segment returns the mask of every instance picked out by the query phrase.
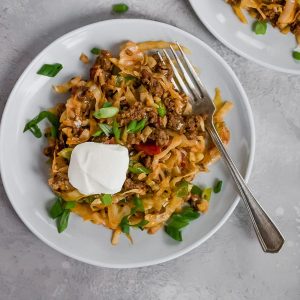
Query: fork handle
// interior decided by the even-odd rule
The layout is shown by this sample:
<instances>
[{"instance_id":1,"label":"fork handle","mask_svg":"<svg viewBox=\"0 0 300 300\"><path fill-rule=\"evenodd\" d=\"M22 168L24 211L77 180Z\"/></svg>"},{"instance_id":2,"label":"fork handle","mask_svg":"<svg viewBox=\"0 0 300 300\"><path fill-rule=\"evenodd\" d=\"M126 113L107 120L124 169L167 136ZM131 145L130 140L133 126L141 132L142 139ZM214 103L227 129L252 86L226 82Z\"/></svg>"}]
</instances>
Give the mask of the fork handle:
<instances>
[{"instance_id":1,"label":"fork handle","mask_svg":"<svg viewBox=\"0 0 300 300\"><path fill-rule=\"evenodd\" d=\"M254 228L257 236L264 252L274 253L278 253L284 243L284 240L283 236L264 210L257 201L247 186L244 180L231 158L224 146L213 124L208 124L206 128L208 133L224 159L236 184L238 188L239 193L244 202L251 219Z\"/></svg>"}]
</instances>

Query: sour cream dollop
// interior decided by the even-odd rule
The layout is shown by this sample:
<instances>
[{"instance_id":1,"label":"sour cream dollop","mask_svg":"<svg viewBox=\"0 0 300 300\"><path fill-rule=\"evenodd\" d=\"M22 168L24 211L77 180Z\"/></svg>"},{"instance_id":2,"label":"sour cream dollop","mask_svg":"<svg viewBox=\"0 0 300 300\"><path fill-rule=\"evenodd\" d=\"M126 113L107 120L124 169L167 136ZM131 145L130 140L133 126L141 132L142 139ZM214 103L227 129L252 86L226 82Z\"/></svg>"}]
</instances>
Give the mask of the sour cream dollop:
<instances>
[{"instance_id":1,"label":"sour cream dollop","mask_svg":"<svg viewBox=\"0 0 300 300\"><path fill-rule=\"evenodd\" d=\"M129 162L129 158L128 149L124 146L112 144L105 144L90 142L86 142L76 146L72 152L68 172L69 181L79 192L85 195L96 194L113 194L120 191L126 178Z\"/></svg>"}]
</instances>

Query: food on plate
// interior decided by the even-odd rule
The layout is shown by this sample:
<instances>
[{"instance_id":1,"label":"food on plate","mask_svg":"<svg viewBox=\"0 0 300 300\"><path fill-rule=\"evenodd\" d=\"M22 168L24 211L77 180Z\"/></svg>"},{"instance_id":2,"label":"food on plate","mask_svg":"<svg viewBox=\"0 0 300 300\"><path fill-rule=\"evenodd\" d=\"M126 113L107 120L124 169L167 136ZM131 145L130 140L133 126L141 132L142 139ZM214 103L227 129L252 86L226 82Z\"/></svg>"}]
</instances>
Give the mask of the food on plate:
<instances>
[{"instance_id":1,"label":"food on plate","mask_svg":"<svg viewBox=\"0 0 300 300\"><path fill-rule=\"evenodd\" d=\"M281 32L285 34L289 32L293 33L295 35L298 47L300 45L300 0L226 0L226 2L232 6L233 10L239 19L244 23L248 23L243 11L244 10L248 11L251 16L257 20L253 25L253 29L256 34L265 34L267 30L267 22L271 23L272 26L278 28ZM297 46L293 52L293 57L298 60L300 60L300 51Z\"/></svg>"},{"instance_id":2,"label":"food on plate","mask_svg":"<svg viewBox=\"0 0 300 300\"><path fill-rule=\"evenodd\" d=\"M116 244L122 231L130 239L130 228L137 227L152 234L164 227L166 232L175 240L182 241L181 230L202 213L207 212L212 191L219 193L222 187L222 181L218 180L214 188L201 188L191 182L199 172L208 172L208 165L220 156L205 130L205 115L194 114L188 98L183 92L176 90L172 82L173 73L170 65L162 61L154 50L160 48L168 47L169 43L160 41L139 43L129 41L121 46L120 53L115 57L110 51L94 48L90 51L97 56L90 70L89 78L75 77L68 82L54 87L55 92L68 94L67 101L41 113L26 124L24 131L30 131L38 138L43 135L37 124L47 118L51 125L44 131L49 143L43 152L51 162L49 185L57 198L50 211L50 216L57 220L58 232L66 229L71 211L86 220L113 229L112 244ZM232 103L221 99L220 89L216 89L215 101L216 109L214 121L217 130L223 142L227 144L230 139L230 133L223 118L232 107Z\"/></svg>"}]
</instances>

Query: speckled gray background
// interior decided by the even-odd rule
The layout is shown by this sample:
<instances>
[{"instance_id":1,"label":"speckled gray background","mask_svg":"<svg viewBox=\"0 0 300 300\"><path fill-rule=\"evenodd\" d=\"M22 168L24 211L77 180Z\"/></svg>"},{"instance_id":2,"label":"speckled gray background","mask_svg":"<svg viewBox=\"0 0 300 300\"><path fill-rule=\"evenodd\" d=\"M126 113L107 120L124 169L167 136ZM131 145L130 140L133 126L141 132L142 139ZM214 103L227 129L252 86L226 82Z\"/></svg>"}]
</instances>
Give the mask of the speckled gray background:
<instances>
[{"instance_id":1,"label":"speckled gray background","mask_svg":"<svg viewBox=\"0 0 300 300\"><path fill-rule=\"evenodd\" d=\"M263 68L238 56L225 47L208 32L197 18L188 3L183 0L127 0L131 10L122 17L133 18L147 18L175 25L200 38L222 55L239 77L248 95L255 118L257 143L255 161L250 185L260 199L263 205L280 227L286 238L286 243L281 253L274 255L263 254L256 239L243 205L240 204L228 222L208 241L197 249L182 257L167 263L151 267L127 270L112 270L94 267L75 261L51 249L33 235L15 214L1 184L0 191L0 300L13 299L29 300L42 299L131 299L206 299L226 299L230 300L253 299L300 299L300 117L300 77L280 73ZM113 1L89 0L0 0L0 109L1 115L9 94L16 81L30 61L48 44L63 34L76 28L97 21L115 18L110 12Z\"/></svg>"}]
</instances>

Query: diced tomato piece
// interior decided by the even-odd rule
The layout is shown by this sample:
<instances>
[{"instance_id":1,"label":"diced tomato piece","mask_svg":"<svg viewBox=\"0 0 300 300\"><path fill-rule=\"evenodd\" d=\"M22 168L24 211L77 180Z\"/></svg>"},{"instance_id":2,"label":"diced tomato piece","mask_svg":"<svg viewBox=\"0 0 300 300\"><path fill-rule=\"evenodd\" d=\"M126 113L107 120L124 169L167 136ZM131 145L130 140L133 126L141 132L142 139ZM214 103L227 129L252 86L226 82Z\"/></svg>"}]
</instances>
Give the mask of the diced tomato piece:
<instances>
[{"instance_id":1,"label":"diced tomato piece","mask_svg":"<svg viewBox=\"0 0 300 300\"><path fill-rule=\"evenodd\" d=\"M136 150L141 151L148 155L155 155L161 153L161 148L158 146L154 144L140 144L135 146Z\"/></svg>"}]
</instances>

